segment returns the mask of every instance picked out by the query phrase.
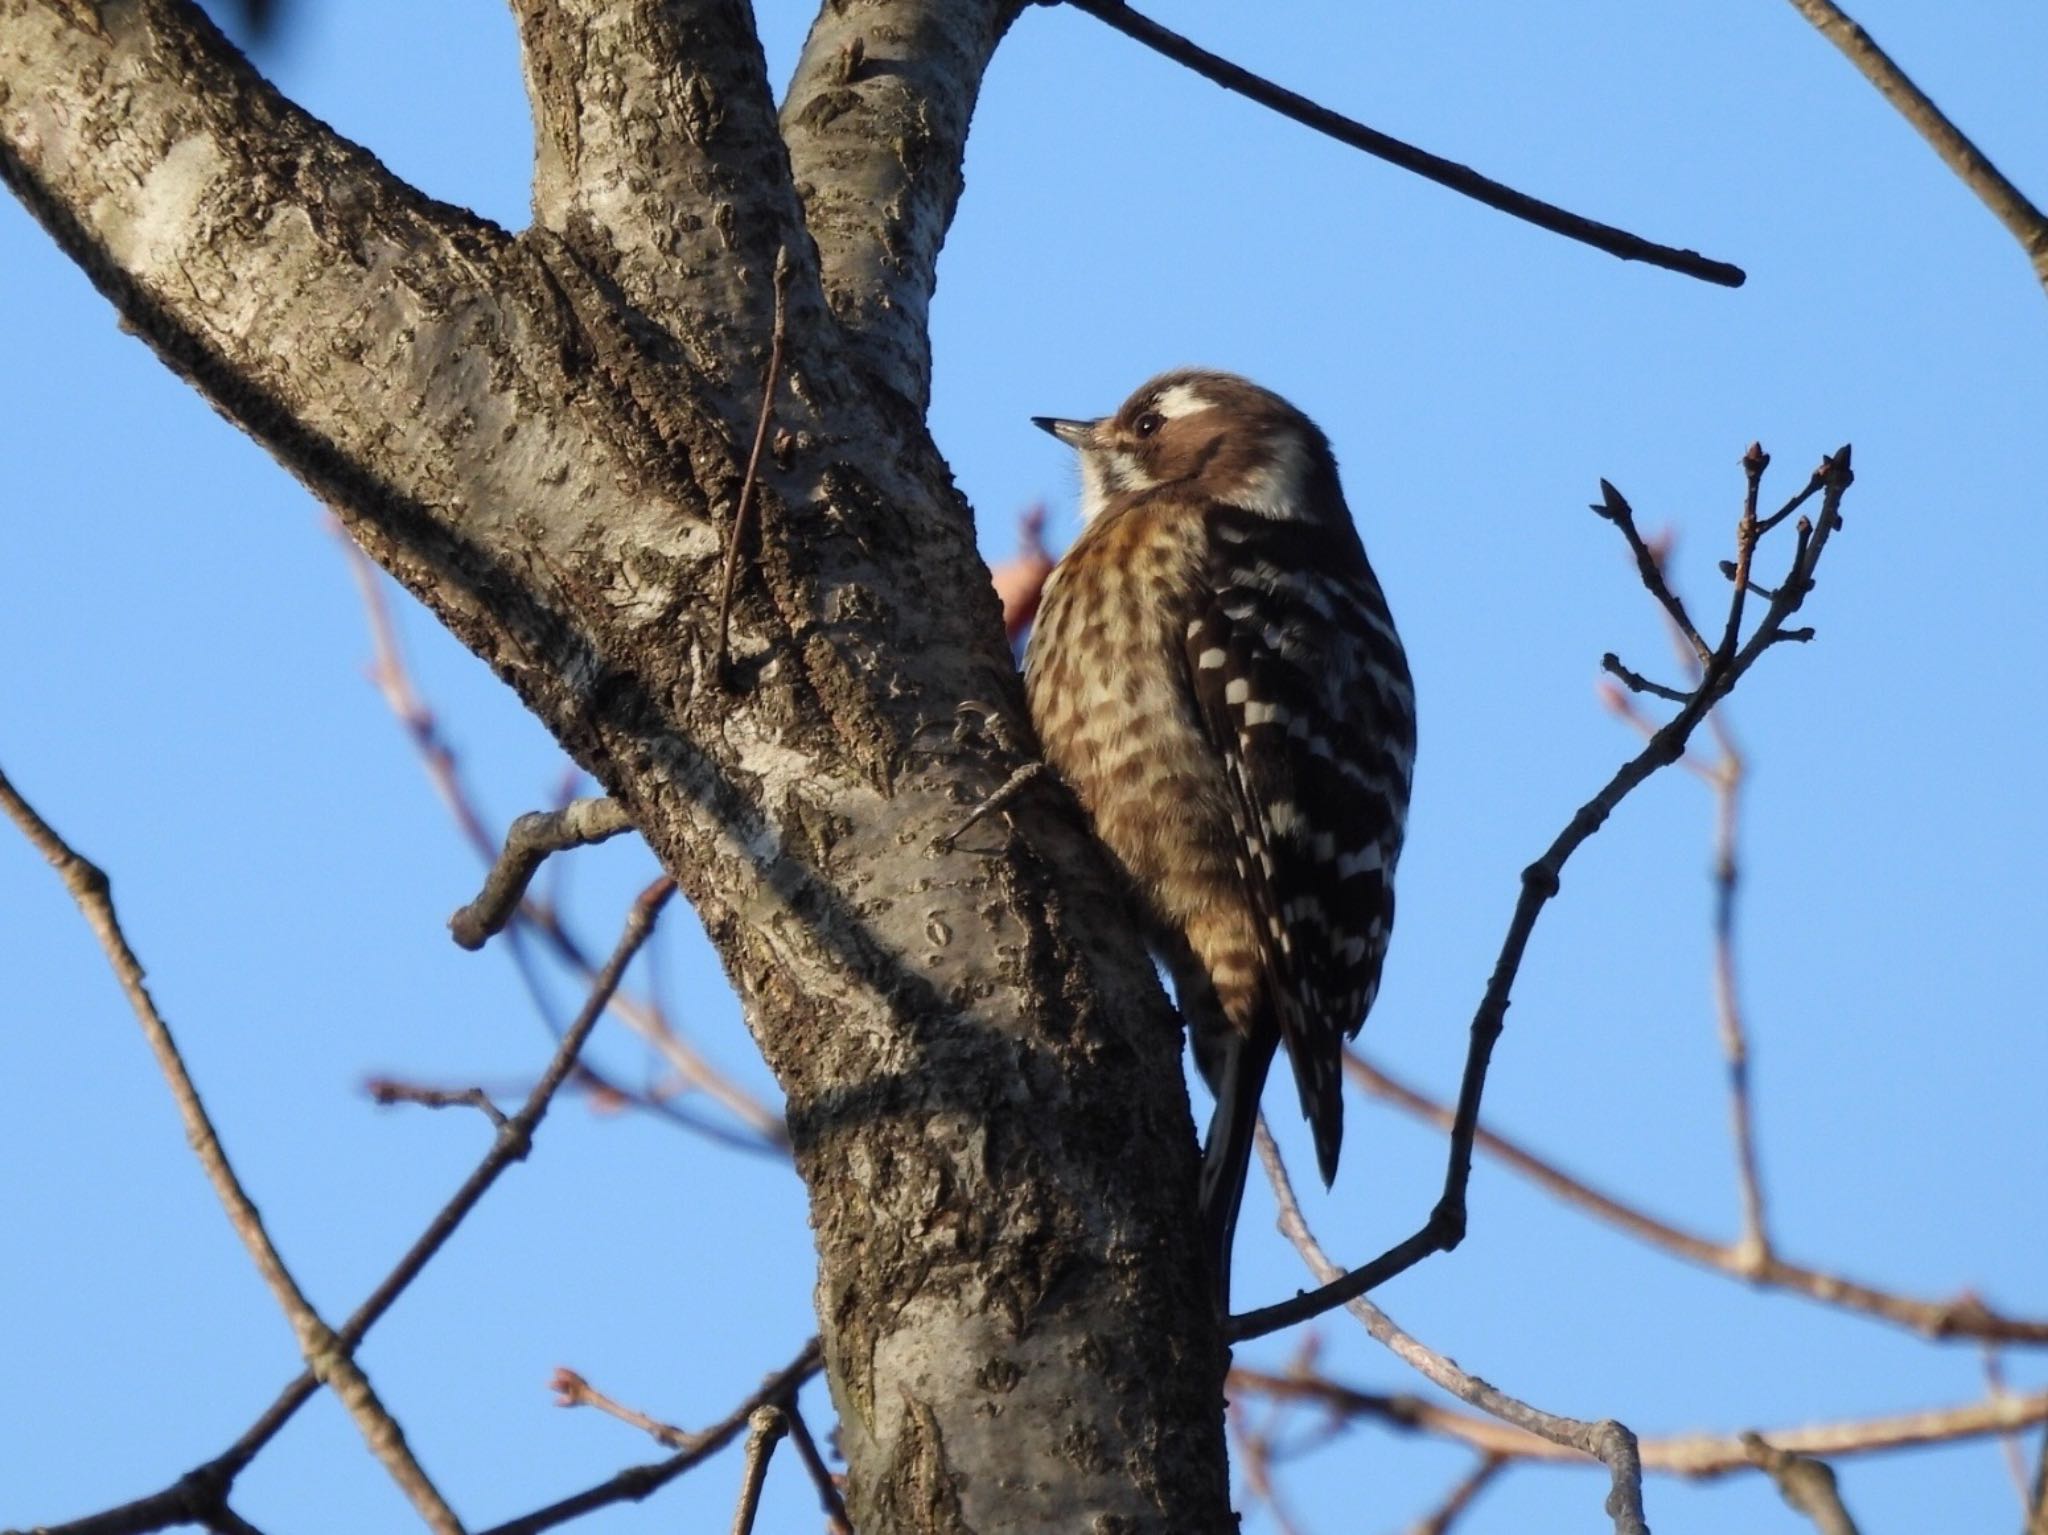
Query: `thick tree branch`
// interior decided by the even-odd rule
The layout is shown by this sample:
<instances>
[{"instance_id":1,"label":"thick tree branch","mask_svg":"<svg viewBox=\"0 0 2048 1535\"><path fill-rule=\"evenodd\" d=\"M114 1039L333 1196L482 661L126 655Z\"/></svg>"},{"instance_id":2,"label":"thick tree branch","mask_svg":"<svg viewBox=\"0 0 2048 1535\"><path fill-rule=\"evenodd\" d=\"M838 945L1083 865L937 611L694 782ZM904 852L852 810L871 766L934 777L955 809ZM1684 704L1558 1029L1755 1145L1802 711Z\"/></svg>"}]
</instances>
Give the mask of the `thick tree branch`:
<instances>
[{"instance_id":1,"label":"thick tree branch","mask_svg":"<svg viewBox=\"0 0 2048 1535\"><path fill-rule=\"evenodd\" d=\"M1947 166L2017 240L2041 285L2048 288L2048 219L1919 88L1862 27L1830 0L1791 0L1796 9L1837 48L1923 138Z\"/></svg>"},{"instance_id":2,"label":"thick tree branch","mask_svg":"<svg viewBox=\"0 0 2048 1535\"><path fill-rule=\"evenodd\" d=\"M961 165L968 129L984 70L1022 0L867 0L861 4L822 4L781 107L781 124L810 233L817 246L826 300L867 371L921 416L929 400L931 368L928 316L938 255L963 187Z\"/></svg>"},{"instance_id":3,"label":"thick tree branch","mask_svg":"<svg viewBox=\"0 0 2048 1535\"><path fill-rule=\"evenodd\" d=\"M535 127L534 207L536 223L560 236L589 266L614 280L629 303L660 326L704 343L744 336L737 323L757 310L775 253L794 242L803 226L750 6L734 0L514 0Z\"/></svg>"}]
</instances>

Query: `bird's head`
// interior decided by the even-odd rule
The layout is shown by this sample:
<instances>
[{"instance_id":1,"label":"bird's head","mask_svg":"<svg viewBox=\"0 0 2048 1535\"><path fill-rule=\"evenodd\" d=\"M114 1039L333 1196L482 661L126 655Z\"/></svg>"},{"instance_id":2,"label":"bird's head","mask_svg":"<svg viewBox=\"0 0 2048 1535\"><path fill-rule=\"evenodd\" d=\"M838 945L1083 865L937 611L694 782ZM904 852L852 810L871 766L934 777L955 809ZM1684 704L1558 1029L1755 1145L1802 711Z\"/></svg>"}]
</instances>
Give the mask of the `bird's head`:
<instances>
[{"instance_id":1,"label":"bird's head","mask_svg":"<svg viewBox=\"0 0 2048 1535\"><path fill-rule=\"evenodd\" d=\"M1125 504L1135 497L1163 487L1288 521L1346 517L1328 439L1315 424L1281 397L1236 375L1204 370L1180 370L1160 375L1137 390L1114 415L1092 420L1034 417L1033 423L1079 451L1083 483L1082 515L1088 522Z\"/></svg>"}]
</instances>

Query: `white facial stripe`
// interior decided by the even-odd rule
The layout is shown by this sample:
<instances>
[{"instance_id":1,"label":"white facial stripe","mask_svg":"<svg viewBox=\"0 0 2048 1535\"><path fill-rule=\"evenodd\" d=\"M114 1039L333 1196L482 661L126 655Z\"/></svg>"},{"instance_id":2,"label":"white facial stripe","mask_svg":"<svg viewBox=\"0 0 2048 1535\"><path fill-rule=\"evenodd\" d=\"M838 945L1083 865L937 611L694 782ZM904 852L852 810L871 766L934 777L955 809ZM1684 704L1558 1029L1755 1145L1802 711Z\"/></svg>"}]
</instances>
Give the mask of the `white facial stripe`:
<instances>
[{"instance_id":1,"label":"white facial stripe","mask_svg":"<svg viewBox=\"0 0 2048 1535\"><path fill-rule=\"evenodd\" d=\"M1081 514L1084 522L1091 522L1106 509L1111 495L1149 489L1158 482L1141 469L1136 459L1127 453L1113 448L1083 449L1081 456L1082 488Z\"/></svg>"},{"instance_id":2,"label":"white facial stripe","mask_svg":"<svg viewBox=\"0 0 2048 1535\"><path fill-rule=\"evenodd\" d=\"M1117 489L1128 491L1149 489L1158 482L1142 470L1136 458L1124 451L1112 449L1105 454L1108 461L1107 474Z\"/></svg>"},{"instance_id":3,"label":"white facial stripe","mask_svg":"<svg viewBox=\"0 0 2048 1535\"><path fill-rule=\"evenodd\" d=\"M1153 403L1152 409L1162 416L1172 420L1210 408L1212 402L1198 392L1194 385L1181 382L1162 392Z\"/></svg>"},{"instance_id":4,"label":"white facial stripe","mask_svg":"<svg viewBox=\"0 0 2048 1535\"><path fill-rule=\"evenodd\" d=\"M1102 459L1098 454L1084 450L1080 455L1082 486L1080 513L1084 524L1092 522L1105 508L1112 487L1106 481Z\"/></svg>"}]
</instances>

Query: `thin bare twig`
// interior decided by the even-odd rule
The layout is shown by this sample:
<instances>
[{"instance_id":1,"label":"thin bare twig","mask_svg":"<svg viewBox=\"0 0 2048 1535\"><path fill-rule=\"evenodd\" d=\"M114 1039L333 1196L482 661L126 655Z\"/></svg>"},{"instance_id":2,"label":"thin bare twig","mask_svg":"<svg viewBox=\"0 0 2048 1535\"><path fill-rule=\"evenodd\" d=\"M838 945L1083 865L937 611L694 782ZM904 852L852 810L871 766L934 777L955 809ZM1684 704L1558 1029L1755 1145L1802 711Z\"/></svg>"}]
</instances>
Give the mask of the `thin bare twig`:
<instances>
[{"instance_id":1,"label":"thin bare twig","mask_svg":"<svg viewBox=\"0 0 2048 1535\"><path fill-rule=\"evenodd\" d=\"M1748 577L1760 534L1756 509L1761 477L1771 461L1758 442L1752 442L1742 460L1746 483L1743 507L1736 531L1736 557L1732 574L1733 591L1722 638L1715 652L1715 661L1724 668L1740 639L1744 605L1753 585Z\"/></svg>"},{"instance_id":2,"label":"thin bare twig","mask_svg":"<svg viewBox=\"0 0 2048 1535\"><path fill-rule=\"evenodd\" d=\"M1821 492L1826 486L1830 462L1825 460L1812 473L1807 483L1774 513L1760 520L1758 527L1760 539L1797 512L1815 495Z\"/></svg>"},{"instance_id":3,"label":"thin bare twig","mask_svg":"<svg viewBox=\"0 0 2048 1535\"><path fill-rule=\"evenodd\" d=\"M646 1433L669 1449L690 1450L702 1442L703 1436L662 1421L619 1402L593 1386L579 1372L558 1366L550 1380L550 1389L556 1393L556 1405L563 1407L589 1406L598 1410Z\"/></svg>"},{"instance_id":4,"label":"thin bare twig","mask_svg":"<svg viewBox=\"0 0 2048 1535\"><path fill-rule=\"evenodd\" d=\"M1625 230L1578 215L1514 189L1449 160L1392 137L1278 85L1204 49L1115 0L1068 0L1069 4L1218 85L1327 136L1518 219L1623 259L1643 262L1718 285L1738 288L1746 279L1740 267L1644 239Z\"/></svg>"},{"instance_id":5,"label":"thin bare twig","mask_svg":"<svg viewBox=\"0 0 2048 1535\"><path fill-rule=\"evenodd\" d=\"M448 919L451 935L459 946L474 951L507 925L519 908L531 880L547 857L558 851L600 843L632 828L633 824L625 809L607 796L576 799L558 810L526 812L514 820L477 896Z\"/></svg>"},{"instance_id":6,"label":"thin bare twig","mask_svg":"<svg viewBox=\"0 0 2048 1535\"><path fill-rule=\"evenodd\" d=\"M522 1107L497 1134L484 1158L375 1290L334 1334L342 1351L353 1350L431 1260L502 1173L528 1153L535 1132L556 1093L572 1073L578 1054L675 887L665 876L643 890L630 911L617 948L598 975L590 993ZM39 1535L136 1535L199 1519L203 1512L221 1506L235 1479L315 1393L320 1382L310 1368L292 1381L229 1449L154 1495L68 1524L46 1527Z\"/></svg>"},{"instance_id":7,"label":"thin bare twig","mask_svg":"<svg viewBox=\"0 0 2048 1535\"><path fill-rule=\"evenodd\" d=\"M1690 696L1688 692L1652 681L1623 664L1614 652L1606 652L1602 658L1602 668L1625 684L1631 691L1648 694L1671 702L1684 703Z\"/></svg>"},{"instance_id":8,"label":"thin bare twig","mask_svg":"<svg viewBox=\"0 0 2048 1535\"><path fill-rule=\"evenodd\" d=\"M785 348L787 295L793 269L787 245L778 248L773 274L773 316L770 348L754 435L734 516L727 540L716 619L716 648L713 672L723 686L730 686L729 661L729 632L731 607L735 592L741 552L754 499L759 467L773 414L774 396L780 380Z\"/></svg>"},{"instance_id":9,"label":"thin bare twig","mask_svg":"<svg viewBox=\"0 0 2048 1535\"><path fill-rule=\"evenodd\" d=\"M1979 1297L1968 1293L1946 1302L1896 1294L1797 1264L1770 1253L1760 1265L1752 1265L1739 1243L1720 1243L1672 1225L1586 1183L1506 1137L1482 1127L1475 1136L1475 1144L1548 1192L1669 1253L1763 1288L1780 1288L1828 1305L1886 1320L1932 1339L1969 1338L2020 1344L2048 1344L2048 1320L2014 1318L1991 1310ZM1446 1130L1454 1124L1453 1112L1354 1053L1346 1053L1345 1073L1366 1091Z\"/></svg>"},{"instance_id":10,"label":"thin bare twig","mask_svg":"<svg viewBox=\"0 0 2048 1535\"><path fill-rule=\"evenodd\" d=\"M590 1384L579 1372L559 1367L549 1382L559 1405L565 1407L589 1406L642 1431L672 1450L686 1451L703 1448L713 1431L688 1431L622 1403ZM773 1405L782 1409L788 1434L818 1492L830 1535L851 1535L851 1527L839 1489L799 1409L795 1387Z\"/></svg>"},{"instance_id":11,"label":"thin bare twig","mask_svg":"<svg viewBox=\"0 0 2048 1535\"><path fill-rule=\"evenodd\" d=\"M436 716L414 685L384 593L381 573L345 535L337 533L361 596L375 654L369 676L412 741L434 788L465 839L488 866L497 859L500 842L487 828L460 771L455 752L441 734ZM610 1009L666 1061L680 1080L707 1095L741 1122L759 1143L748 1149L787 1152L787 1130L781 1116L716 1070L672 1024L659 1006L621 993L610 1000ZM579 940L562 922L554 908L528 894L508 935L523 978L544 1018L549 1010L518 940L522 931L530 930L588 985L599 969ZM677 1121L731 1142L731 1134L678 1114Z\"/></svg>"},{"instance_id":12,"label":"thin bare twig","mask_svg":"<svg viewBox=\"0 0 2048 1535\"><path fill-rule=\"evenodd\" d=\"M2048 287L2048 218L1998 170L1986 155L1926 96L1861 26L1829 0L1791 0L1797 10L1844 55L1930 145L1946 165L2019 242L2038 279Z\"/></svg>"},{"instance_id":13,"label":"thin bare twig","mask_svg":"<svg viewBox=\"0 0 2048 1535\"><path fill-rule=\"evenodd\" d=\"M781 1404L787 1416L791 1441L804 1465L817 1491L826 1520L828 1535L852 1535L852 1527L838 1482L826 1464L799 1406L796 1394L793 1390Z\"/></svg>"},{"instance_id":14,"label":"thin bare twig","mask_svg":"<svg viewBox=\"0 0 2048 1535\"><path fill-rule=\"evenodd\" d=\"M664 1460L628 1467L602 1482L541 1509L485 1531L482 1535L534 1535L599 1508L623 1501L639 1501L725 1447L747 1427L756 1408L785 1400L823 1367L821 1342L813 1337L791 1363L769 1378L725 1419L703 1432L696 1443Z\"/></svg>"},{"instance_id":15,"label":"thin bare twig","mask_svg":"<svg viewBox=\"0 0 2048 1535\"><path fill-rule=\"evenodd\" d=\"M1461 1400L1535 1436L1592 1456L1608 1466L1612 1483L1606 1507L1617 1535L1650 1535L1642 1503L1642 1470L1635 1435L1615 1419L1587 1422L1544 1412L1471 1375L1402 1330L1387 1314L1361 1295L1344 1302L1374 1338L1423 1376ZM1310 1269L1327 1288L1343 1272L1326 1256L1303 1216L1282 1159L1261 1118L1257 1131L1257 1148L1278 1202L1280 1229L1297 1248Z\"/></svg>"},{"instance_id":16,"label":"thin bare twig","mask_svg":"<svg viewBox=\"0 0 2048 1535\"><path fill-rule=\"evenodd\" d=\"M732 1535L752 1535L769 1462L775 1447L787 1432L787 1419L782 1410L773 1404L764 1404L755 1408L749 1416L749 1433L744 1453L743 1483L732 1527Z\"/></svg>"},{"instance_id":17,"label":"thin bare twig","mask_svg":"<svg viewBox=\"0 0 2048 1535\"><path fill-rule=\"evenodd\" d=\"M1588 1456L1514 1426L1407 1393L1369 1393L1319 1376L1266 1372L1239 1366L1229 1372L1232 1391L1319 1404L1337 1417L1370 1419L1397 1430L1426 1433L1514 1461L1558 1465L1587 1465ZM1769 1443L1790 1453L1845 1458L1982 1438L2048 1422L2048 1391L2027 1396L1993 1395L1977 1402L1911 1413L1780 1428L1765 1433ZM1690 1434L1645 1437L1638 1446L1644 1471L1705 1482L1756 1469L1741 1433Z\"/></svg>"},{"instance_id":18,"label":"thin bare twig","mask_svg":"<svg viewBox=\"0 0 2048 1535\"><path fill-rule=\"evenodd\" d=\"M1718 710L1709 722L1720 753L1709 780L1715 796L1716 816L1714 867L1713 970L1718 1035L1727 1073L1730 1122L1742 1214L1742 1235L1733 1250L1737 1260L1754 1274L1773 1256L1751 1098L1748 1039L1742 1012L1736 956L1736 912L1740 878L1739 845L1742 790L1747 764Z\"/></svg>"},{"instance_id":19,"label":"thin bare twig","mask_svg":"<svg viewBox=\"0 0 2048 1535\"><path fill-rule=\"evenodd\" d=\"M1232 1463L1243 1470L1248 1497L1263 1505L1278 1535L1301 1535L1300 1529L1281 1497L1274 1471L1276 1458L1272 1432L1284 1408L1275 1407L1262 1424L1253 1425L1250 1414L1239 1400L1231 1399L1226 1403L1226 1428L1234 1446L1231 1456Z\"/></svg>"},{"instance_id":20,"label":"thin bare twig","mask_svg":"<svg viewBox=\"0 0 2048 1535\"><path fill-rule=\"evenodd\" d=\"M494 1126L502 1130L510 1121L480 1086L461 1089L438 1089L376 1076L365 1083L365 1088L376 1103L387 1106L405 1103L435 1108L464 1106L473 1107L484 1113Z\"/></svg>"},{"instance_id":21,"label":"thin bare twig","mask_svg":"<svg viewBox=\"0 0 2048 1535\"><path fill-rule=\"evenodd\" d=\"M2024 1447L2016 1432L2001 1435L2001 1450L2009 1474L2019 1498L2023 1516L2030 1510L2030 1496ZM2009 1397L2011 1393L2003 1367L2002 1355L1996 1345L1987 1343L1981 1346L1981 1360L1988 1393L1994 1398Z\"/></svg>"},{"instance_id":22,"label":"thin bare twig","mask_svg":"<svg viewBox=\"0 0 2048 1535\"><path fill-rule=\"evenodd\" d=\"M1742 1435L1742 1441L1753 1462L1773 1481L1787 1505L1810 1518L1820 1535L1860 1535L1855 1524L1841 1500L1835 1474L1823 1461L1774 1447L1754 1432Z\"/></svg>"},{"instance_id":23,"label":"thin bare twig","mask_svg":"<svg viewBox=\"0 0 2048 1535\"><path fill-rule=\"evenodd\" d=\"M1485 1453L1466 1475L1451 1487L1433 1511L1409 1527L1405 1535L1447 1535L1454 1524L1470 1507L1482 1491L1494 1481L1510 1462L1507 1458Z\"/></svg>"},{"instance_id":24,"label":"thin bare twig","mask_svg":"<svg viewBox=\"0 0 2048 1535\"><path fill-rule=\"evenodd\" d=\"M1716 708L1705 723L1718 753L1712 762L1696 762L1695 772L1712 790L1715 802L1713 945L1713 979L1718 1037L1726 1067L1730 1118L1743 1226L1734 1254L1753 1272L1769 1258L1771 1249L1750 1089L1748 1040L1740 1002L1736 948L1741 792L1746 776L1746 761L1728 725L1725 709ZM1744 455L1745 497L1737 535L1739 547L1752 551L1762 532L1755 512L1762 477L1770 458L1755 442ZM1672 646L1697 687L1704 672L1683 635L1671 625ZM1731 580L1771 602L1778 594L1748 581L1748 554L1726 568ZM1817 473L1800 494L1770 520L1772 527L1804 501L1823 477ZM1727 652L1740 628L1732 622L1721 650ZM1660 568L1668 561L1670 540L1660 540ZM1739 613L1740 591L1731 601L1731 614Z\"/></svg>"},{"instance_id":25,"label":"thin bare twig","mask_svg":"<svg viewBox=\"0 0 2048 1535\"><path fill-rule=\"evenodd\" d=\"M1645 540L1636 523L1632 507L1615 486L1603 478L1599 481L1603 500L1589 508L1619 529L1636 561L1640 579L1664 611L1671 624L1685 638L1702 667L1712 659L1712 653L1681 601L1667 583L1660 553Z\"/></svg>"},{"instance_id":26,"label":"thin bare twig","mask_svg":"<svg viewBox=\"0 0 2048 1535\"><path fill-rule=\"evenodd\" d=\"M1722 655L1704 646L1641 540L1626 502L1604 480L1605 503L1591 509L1622 527L1637 555L1644 582L1703 656L1701 682L1678 712L1577 811L1542 856L1523 871L1521 895L1473 1022L1450 1139L1443 1194L1421 1229L1371 1262L1333 1278L1317 1290L1231 1318L1223 1329L1228 1340L1263 1335L1349 1302L1435 1252L1452 1250L1463 1238L1466 1222L1465 1199L1484 1083L1494 1045L1504 1030L1507 1005L1530 938L1544 906L1558 893L1563 866L1633 790L1663 768L1683 759L1691 734L1764 652L1785 635L1784 625L1813 587L1813 572L1840 519L1840 502L1853 480L1850 449L1846 445L1821 465L1825 486L1819 524L1801 519L1788 575L1749 639Z\"/></svg>"},{"instance_id":27,"label":"thin bare twig","mask_svg":"<svg viewBox=\"0 0 2048 1535\"><path fill-rule=\"evenodd\" d=\"M400 1427L352 1356L354 1343L336 1334L312 1306L274 1245L256 1207L232 1167L175 1042L146 985L143 968L124 936L104 872L69 846L0 772L0 806L55 869L99 942L171 1090L187 1138L232 1225L290 1323L311 1376L334 1390L371 1450L430 1527L443 1535L462 1535L462 1525L411 1452ZM225 1516L224 1500L212 1514L217 1521Z\"/></svg>"}]
</instances>

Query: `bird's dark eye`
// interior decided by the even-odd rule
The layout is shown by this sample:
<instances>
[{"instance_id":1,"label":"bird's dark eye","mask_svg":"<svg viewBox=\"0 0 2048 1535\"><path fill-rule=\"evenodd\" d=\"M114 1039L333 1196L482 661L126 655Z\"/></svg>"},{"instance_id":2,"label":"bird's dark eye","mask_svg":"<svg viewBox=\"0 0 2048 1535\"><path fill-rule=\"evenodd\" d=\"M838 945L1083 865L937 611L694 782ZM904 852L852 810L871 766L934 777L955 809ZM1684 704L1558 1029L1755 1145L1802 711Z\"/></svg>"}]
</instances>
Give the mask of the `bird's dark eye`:
<instances>
[{"instance_id":1,"label":"bird's dark eye","mask_svg":"<svg viewBox=\"0 0 2048 1535\"><path fill-rule=\"evenodd\" d=\"M1158 412L1146 412L1139 417L1134 424L1134 432L1141 438L1148 438L1157 432L1163 424L1164 419Z\"/></svg>"}]
</instances>

